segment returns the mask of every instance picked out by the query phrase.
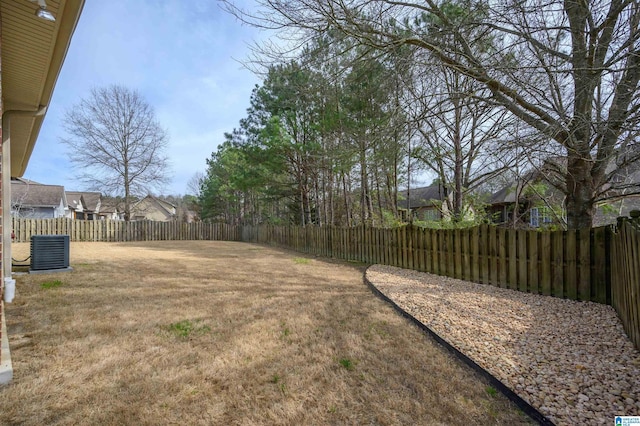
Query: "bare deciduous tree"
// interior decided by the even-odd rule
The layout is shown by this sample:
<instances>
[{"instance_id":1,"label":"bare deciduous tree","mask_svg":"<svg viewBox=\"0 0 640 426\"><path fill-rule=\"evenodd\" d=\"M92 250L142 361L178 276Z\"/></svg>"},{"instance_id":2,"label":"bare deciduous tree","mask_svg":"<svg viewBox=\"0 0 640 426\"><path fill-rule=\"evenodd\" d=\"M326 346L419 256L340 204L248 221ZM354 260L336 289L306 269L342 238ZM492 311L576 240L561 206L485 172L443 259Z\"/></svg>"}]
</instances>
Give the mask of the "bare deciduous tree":
<instances>
[{"instance_id":1,"label":"bare deciduous tree","mask_svg":"<svg viewBox=\"0 0 640 426\"><path fill-rule=\"evenodd\" d=\"M461 220L463 216L463 209L468 207L468 199L483 184L512 167L515 162L514 140L519 137L514 126L514 118L509 112L490 103L484 102L487 97L486 89L472 79L436 64L422 67L414 66L416 73L406 85L411 92L411 100L408 104L409 116L415 122L421 138L414 148L413 156L425 163L428 168L437 174L441 182L450 192L453 197L447 197L446 202L454 220Z\"/></svg>"},{"instance_id":2,"label":"bare deciduous tree","mask_svg":"<svg viewBox=\"0 0 640 426\"><path fill-rule=\"evenodd\" d=\"M93 189L112 195L124 196L124 220L130 220L132 196L148 193L151 188L161 189L169 178L169 164L164 152L168 142L167 134L156 120L153 109L138 92L122 86L113 85L103 88L93 89L88 97L69 109L64 118L64 126L68 135L61 141L69 147L69 158L81 171L80 179Z\"/></svg>"},{"instance_id":3,"label":"bare deciduous tree","mask_svg":"<svg viewBox=\"0 0 640 426\"><path fill-rule=\"evenodd\" d=\"M187 194L196 196L200 195L202 184L205 178L205 173L198 171L188 180L187 185Z\"/></svg>"}]
</instances>

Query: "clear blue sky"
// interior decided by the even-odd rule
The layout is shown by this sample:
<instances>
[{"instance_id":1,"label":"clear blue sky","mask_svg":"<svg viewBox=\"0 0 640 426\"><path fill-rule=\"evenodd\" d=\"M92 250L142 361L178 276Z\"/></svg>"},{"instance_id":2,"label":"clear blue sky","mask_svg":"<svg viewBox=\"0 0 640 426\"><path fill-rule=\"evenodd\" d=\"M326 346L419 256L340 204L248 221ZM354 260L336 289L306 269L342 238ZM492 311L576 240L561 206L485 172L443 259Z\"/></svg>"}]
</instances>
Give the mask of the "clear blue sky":
<instances>
[{"instance_id":1,"label":"clear blue sky","mask_svg":"<svg viewBox=\"0 0 640 426\"><path fill-rule=\"evenodd\" d=\"M206 165L205 160L223 139L223 133L231 131L246 114L252 89L261 80L236 61L248 58L251 42L268 36L253 28L241 25L234 17L222 11L216 0L87 0L58 81L55 92L26 172L25 177L41 183L64 185L67 190L85 190L74 177L73 167L67 160L66 147L59 142L64 133L61 125L64 112L89 94L91 88L117 84L138 90L155 110L157 119L168 132L170 139L168 153L172 166L172 180L162 194L186 194L188 181L197 171L204 172Z\"/></svg>"}]
</instances>

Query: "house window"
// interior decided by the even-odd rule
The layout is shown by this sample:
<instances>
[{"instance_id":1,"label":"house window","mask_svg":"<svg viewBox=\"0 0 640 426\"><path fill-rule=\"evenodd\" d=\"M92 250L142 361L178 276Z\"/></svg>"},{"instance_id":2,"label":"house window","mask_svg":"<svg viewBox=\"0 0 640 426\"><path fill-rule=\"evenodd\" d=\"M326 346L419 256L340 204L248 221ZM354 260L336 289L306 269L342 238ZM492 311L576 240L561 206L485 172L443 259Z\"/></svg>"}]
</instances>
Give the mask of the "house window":
<instances>
[{"instance_id":1,"label":"house window","mask_svg":"<svg viewBox=\"0 0 640 426\"><path fill-rule=\"evenodd\" d=\"M538 228L539 226L539 209L537 208L531 208L530 211L530 226L534 228Z\"/></svg>"},{"instance_id":2,"label":"house window","mask_svg":"<svg viewBox=\"0 0 640 426\"><path fill-rule=\"evenodd\" d=\"M439 216L439 211L434 209L428 209L430 210L425 210L423 214L424 216L424 220L427 221L436 221L440 219Z\"/></svg>"},{"instance_id":3,"label":"house window","mask_svg":"<svg viewBox=\"0 0 640 426\"><path fill-rule=\"evenodd\" d=\"M550 211L547 207L543 207L539 208L535 207L530 209L530 226L534 228L538 228L542 224L548 224L552 223L552 217Z\"/></svg>"}]
</instances>

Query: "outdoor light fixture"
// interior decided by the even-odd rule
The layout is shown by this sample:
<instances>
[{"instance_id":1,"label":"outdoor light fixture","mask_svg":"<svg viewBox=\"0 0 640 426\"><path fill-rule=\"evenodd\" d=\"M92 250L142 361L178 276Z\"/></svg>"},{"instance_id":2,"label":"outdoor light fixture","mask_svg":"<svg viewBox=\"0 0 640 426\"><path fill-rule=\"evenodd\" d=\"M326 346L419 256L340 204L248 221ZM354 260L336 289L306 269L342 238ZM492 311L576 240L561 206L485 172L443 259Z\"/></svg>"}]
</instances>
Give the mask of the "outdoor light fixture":
<instances>
[{"instance_id":1,"label":"outdoor light fixture","mask_svg":"<svg viewBox=\"0 0 640 426\"><path fill-rule=\"evenodd\" d=\"M55 17L52 13L47 10L46 1L44 0L30 0L33 1L37 1L39 7L36 11L35 14L37 17L47 21L51 21L51 22L55 21Z\"/></svg>"}]
</instances>

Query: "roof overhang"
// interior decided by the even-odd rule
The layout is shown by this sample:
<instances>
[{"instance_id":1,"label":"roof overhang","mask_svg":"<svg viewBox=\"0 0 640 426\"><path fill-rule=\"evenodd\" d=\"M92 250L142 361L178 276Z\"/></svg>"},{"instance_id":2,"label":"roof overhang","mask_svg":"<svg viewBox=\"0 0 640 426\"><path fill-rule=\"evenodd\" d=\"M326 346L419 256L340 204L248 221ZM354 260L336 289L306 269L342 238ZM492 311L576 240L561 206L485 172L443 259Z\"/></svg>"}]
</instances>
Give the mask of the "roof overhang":
<instances>
[{"instance_id":1,"label":"roof overhang","mask_svg":"<svg viewBox=\"0 0 640 426\"><path fill-rule=\"evenodd\" d=\"M84 0L46 0L47 8L56 18L55 22L46 21L34 16L39 4L28 0L0 1L1 31L2 37L0 49L3 115L15 111L24 111L10 115L11 161L11 177L18 177L24 174L44 119L44 114L49 104L73 34L84 6Z\"/></svg>"}]
</instances>

